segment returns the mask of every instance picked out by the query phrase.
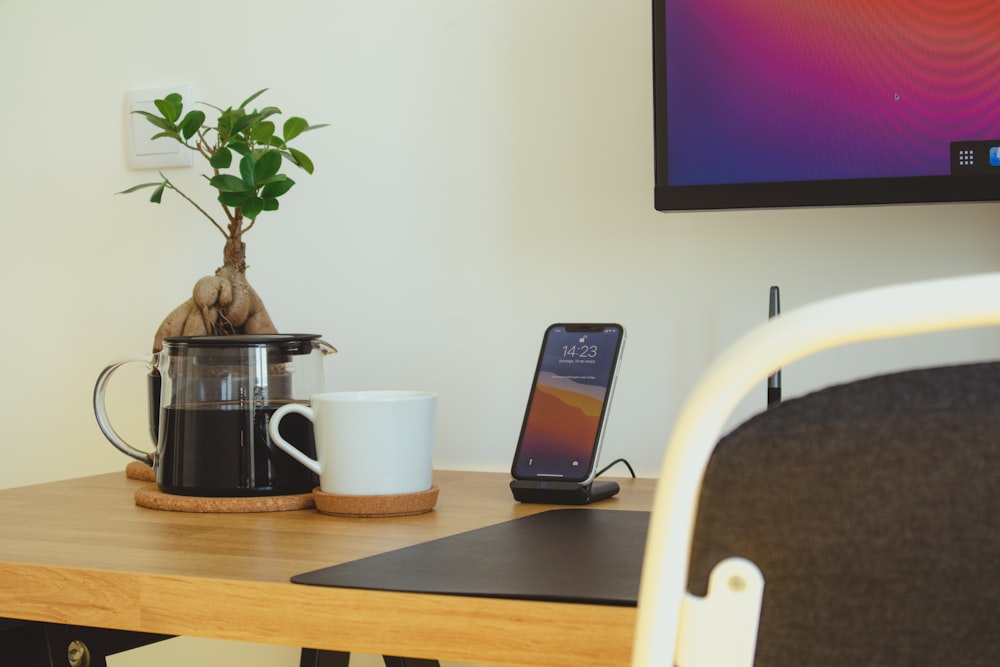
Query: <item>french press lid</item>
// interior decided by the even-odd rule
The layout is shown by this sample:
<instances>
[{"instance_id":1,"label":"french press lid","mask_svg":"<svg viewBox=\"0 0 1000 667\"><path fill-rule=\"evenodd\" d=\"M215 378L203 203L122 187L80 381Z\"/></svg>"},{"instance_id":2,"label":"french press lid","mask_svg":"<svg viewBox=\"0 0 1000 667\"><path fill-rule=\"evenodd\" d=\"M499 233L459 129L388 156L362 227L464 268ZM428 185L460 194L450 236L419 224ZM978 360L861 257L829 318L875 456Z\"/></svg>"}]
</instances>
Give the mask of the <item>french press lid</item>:
<instances>
[{"instance_id":1,"label":"french press lid","mask_svg":"<svg viewBox=\"0 0 1000 667\"><path fill-rule=\"evenodd\" d=\"M313 342L320 338L320 334L263 334L247 335L239 334L237 335L209 336L184 336L168 337L164 339L164 349L171 355L184 355L191 349L212 348L239 348L266 347L273 352L279 352L290 355L308 355L314 350Z\"/></svg>"}]
</instances>

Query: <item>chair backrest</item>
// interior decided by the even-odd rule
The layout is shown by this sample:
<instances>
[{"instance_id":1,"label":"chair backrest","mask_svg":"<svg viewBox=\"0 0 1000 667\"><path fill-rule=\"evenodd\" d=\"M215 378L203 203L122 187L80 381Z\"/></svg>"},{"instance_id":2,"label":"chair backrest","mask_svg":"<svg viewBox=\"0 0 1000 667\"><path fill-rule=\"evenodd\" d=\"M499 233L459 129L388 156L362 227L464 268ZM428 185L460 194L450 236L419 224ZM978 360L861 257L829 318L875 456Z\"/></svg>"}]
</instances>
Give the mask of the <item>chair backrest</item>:
<instances>
[{"instance_id":1,"label":"chair backrest","mask_svg":"<svg viewBox=\"0 0 1000 667\"><path fill-rule=\"evenodd\" d=\"M797 665L1000 665L1000 363L938 368L888 375L830 388L785 403L754 418L723 438L713 454L704 478L691 555L688 589L692 595L705 596L709 574L719 561L735 556L749 559L762 571L765 582L754 664L759 667Z\"/></svg>"},{"instance_id":2,"label":"chair backrest","mask_svg":"<svg viewBox=\"0 0 1000 667\"><path fill-rule=\"evenodd\" d=\"M687 589L689 575L695 590L702 586L708 562L724 551L732 551L708 538L714 531L699 533L695 563L689 571L694 534L694 523L708 463L728 416L745 394L780 367L815 352L858 341L1000 323L1000 273L972 277L937 280L864 291L806 306L776 317L747 334L714 362L689 397L680 414L667 449L650 524L639 599L639 616L632 665L666 665L679 664L685 667L699 663L696 651L682 649L686 641L679 638L679 627L686 631L696 625L682 620L682 608L695 608L690 602L699 598ZM866 481L875 482L906 477L904 492L891 502L880 496L870 496L866 504L854 499L854 519L847 522L853 528L861 514L871 523L861 531L867 537L853 544L861 552L870 540L892 542L879 526L892 526L893 520L872 521L876 506L883 508L882 514L897 510L914 490L915 480L946 457L941 450L928 446L921 453L934 452L931 465L920 464L904 471L879 469L890 461L910 461L902 447L885 448L887 460L871 459L872 465L859 467L876 471L883 477ZM835 508L833 498L841 499L851 494L845 489L827 492L825 484L807 485L819 498L806 501L801 491L781 502L775 493L770 505L761 505L769 514L761 519L777 525L777 536L785 519L789 531L803 536L802 527L830 517ZM804 583L826 576L809 567L785 579L763 568L765 604L760 619L762 635L773 630L785 632L776 620L778 594L784 592L807 597L818 590L816 583ZM767 431L766 414L760 418L763 427L751 423L731 434L732 440L710 477L711 489L727 489L736 478L756 468L766 469L768 465L740 463L740 457L755 446L745 444L758 430ZM876 599L861 618L838 620L847 629L839 634L838 646L856 629L868 627L868 620L888 614L889 607ZM787 403L770 416L776 420L790 419L797 403L810 411L838 392L832 389L831 393ZM833 457L838 445L814 448L815 459L810 464L825 463L832 480L835 464L860 465L846 462L846 450ZM824 653L802 659L760 654L760 659L779 660L768 664L841 664L842 660ZM895 556L913 562L922 560L914 550L928 546L936 536L913 537L915 525L909 531L910 545L894 550ZM909 617L936 623L940 632L965 632L954 623L946 622L947 613L929 616L922 612ZM871 652L855 660L865 664L906 664L909 660L895 656L871 659ZM825 581L826 592L851 585L857 593L857 579ZM705 509L717 525L727 525L729 509ZM789 445L771 449L772 463L789 461ZM944 516L925 507L923 513L911 514L910 523ZM732 508L733 500L725 494L713 496L712 507ZM809 616L820 601L805 600L811 604L795 606L801 616ZM978 547L970 532L961 534L965 551ZM776 562L805 567L787 555L778 555ZM988 521L981 516L958 530L971 530L970 525L982 525ZM791 646L790 640L778 637L773 650ZM882 573L897 567L905 571L907 563L881 565ZM952 445L951 450L963 450L962 456L986 456L963 451L974 447ZM966 373L992 373L993 367L981 366ZM770 639L761 639L760 651L772 651ZM957 488L938 482L922 488L951 489ZM950 474L961 477L969 471L957 465ZM846 559L830 556L825 559L841 567ZM757 497L773 495L758 488L752 488ZM793 505L800 502L801 518L795 518ZM895 587L908 582L905 576L895 578ZM964 602L956 601L941 604L953 609ZM811 623L814 627L832 622L827 618ZM852 390L870 390L876 385L858 386ZM967 414L965 420L980 421L978 412L974 418ZM965 624L969 616L952 616ZM905 377L897 377L902 387L907 385ZM978 598L989 607L993 600ZM778 587L772 596L771 585ZM878 432L878 422L871 427ZM975 483L989 485L989 480ZM958 507L956 513L969 509ZM759 559L761 550L753 551ZM925 395L921 400L933 399Z\"/></svg>"}]
</instances>

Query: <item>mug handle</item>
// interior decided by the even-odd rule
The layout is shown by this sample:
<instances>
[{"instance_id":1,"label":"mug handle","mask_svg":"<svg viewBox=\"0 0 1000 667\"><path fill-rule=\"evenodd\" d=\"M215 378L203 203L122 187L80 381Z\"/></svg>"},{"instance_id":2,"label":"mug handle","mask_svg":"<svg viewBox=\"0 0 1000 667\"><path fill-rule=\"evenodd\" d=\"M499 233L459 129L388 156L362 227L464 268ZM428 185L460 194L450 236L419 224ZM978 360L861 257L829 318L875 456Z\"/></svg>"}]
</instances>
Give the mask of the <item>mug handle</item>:
<instances>
[{"instance_id":1,"label":"mug handle","mask_svg":"<svg viewBox=\"0 0 1000 667\"><path fill-rule=\"evenodd\" d=\"M119 435L111 425L107 412L106 399L106 389L112 374L123 365L130 363L143 363L153 370L155 366L148 356L133 356L113 363L104 369L98 377L94 391L93 400L95 415L99 426L104 435L117 449L130 456L149 465L153 465L155 458L154 454L142 451L128 444Z\"/></svg>"},{"instance_id":2,"label":"mug handle","mask_svg":"<svg viewBox=\"0 0 1000 667\"><path fill-rule=\"evenodd\" d=\"M268 424L268 429L272 442L294 459L309 469L317 475L321 475L321 466L317 461L304 454L297 448L282 437L279 432L279 423L286 414L293 413L301 414L314 423L315 413L311 407L296 403L290 403L280 407L275 411Z\"/></svg>"}]
</instances>

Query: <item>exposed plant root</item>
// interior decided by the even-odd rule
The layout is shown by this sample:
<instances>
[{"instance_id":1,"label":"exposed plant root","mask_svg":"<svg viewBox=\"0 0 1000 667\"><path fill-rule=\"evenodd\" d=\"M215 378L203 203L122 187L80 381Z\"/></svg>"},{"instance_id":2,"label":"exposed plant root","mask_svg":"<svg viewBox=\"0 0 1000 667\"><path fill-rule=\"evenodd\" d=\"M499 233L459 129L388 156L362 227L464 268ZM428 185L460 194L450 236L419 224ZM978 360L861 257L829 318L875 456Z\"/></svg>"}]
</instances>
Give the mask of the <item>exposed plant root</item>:
<instances>
[{"instance_id":1,"label":"exposed plant root","mask_svg":"<svg viewBox=\"0 0 1000 667\"><path fill-rule=\"evenodd\" d=\"M162 322L155 335L153 352L159 352L162 348L164 338L174 336L253 334L278 333L261 299L246 279L242 264L238 265L227 263L217 270L214 276L203 277L195 284L192 297L173 310Z\"/></svg>"}]
</instances>

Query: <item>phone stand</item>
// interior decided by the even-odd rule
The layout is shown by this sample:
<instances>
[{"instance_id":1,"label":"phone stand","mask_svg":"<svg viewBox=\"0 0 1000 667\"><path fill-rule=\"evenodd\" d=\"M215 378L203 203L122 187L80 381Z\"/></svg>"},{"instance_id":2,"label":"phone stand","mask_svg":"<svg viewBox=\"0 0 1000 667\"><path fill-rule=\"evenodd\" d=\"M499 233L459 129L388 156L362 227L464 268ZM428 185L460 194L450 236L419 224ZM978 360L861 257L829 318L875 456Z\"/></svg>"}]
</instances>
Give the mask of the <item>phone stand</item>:
<instances>
[{"instance_id":1,"label":"phone stand","mask_svg":"<svg viewBox=\"0 0 1000 667\"><path fill-rule=\"evenodd\" d=\"M612 497L618 493L620 489L619 483L612 481L594 481L590 484L584 485L573 482L511 480L510 485L514 498L518 501L528 503L575 505L585 505Z\"/></svg>"}]
</instances>

